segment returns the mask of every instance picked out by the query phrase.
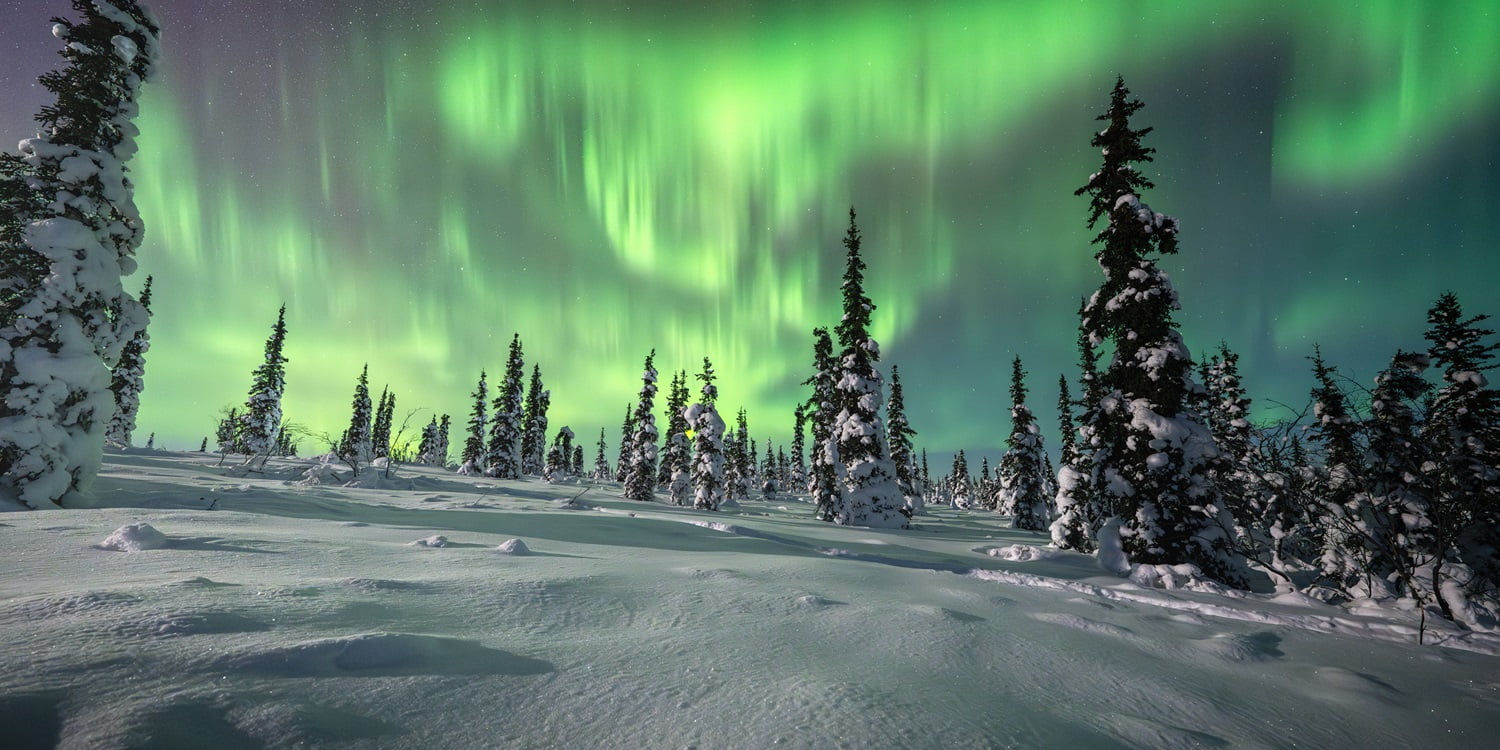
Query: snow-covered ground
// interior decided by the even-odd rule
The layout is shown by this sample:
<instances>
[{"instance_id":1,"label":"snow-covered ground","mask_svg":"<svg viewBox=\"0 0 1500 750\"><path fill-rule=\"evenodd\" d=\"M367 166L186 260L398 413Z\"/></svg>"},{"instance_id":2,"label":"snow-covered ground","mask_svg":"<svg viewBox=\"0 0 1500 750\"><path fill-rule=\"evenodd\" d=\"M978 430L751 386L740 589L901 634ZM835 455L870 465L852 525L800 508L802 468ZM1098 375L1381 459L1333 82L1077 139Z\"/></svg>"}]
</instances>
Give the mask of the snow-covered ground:
<instances>
[{"instance_id":1,"label":"snow-covered ground","mask_svg":"<svg viewBox=\"0 0 1500 750\"><path fill-rule=\"evenodd\" d=\"M1214 590L1212 586L1152 588L1104 573L1092 557L1047 549L1045 536L1006 529L1004 517L938 508L909 532L840 528L810 520L811 506L792 496L715 513L622 500L617 485L495 481L406 466L379 489L295 483L309 463L273 462L265 476L236 477L205 453L130 452L107 455L96 509L0 514L0 747L242 747L887 748L1098 747L1495 747L1500 744L1500 635L1429 628L1427 646L1416 645L1416 615Z\"/></svg>"}]
</instances>

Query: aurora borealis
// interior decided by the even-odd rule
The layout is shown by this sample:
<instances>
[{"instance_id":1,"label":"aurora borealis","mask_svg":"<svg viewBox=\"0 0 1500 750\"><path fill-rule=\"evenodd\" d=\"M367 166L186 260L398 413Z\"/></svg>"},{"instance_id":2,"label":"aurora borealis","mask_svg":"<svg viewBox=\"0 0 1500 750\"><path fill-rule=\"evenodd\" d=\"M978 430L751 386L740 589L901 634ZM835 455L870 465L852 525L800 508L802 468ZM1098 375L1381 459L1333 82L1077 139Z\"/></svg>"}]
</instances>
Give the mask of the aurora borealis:
<instances>
[{"instance_id":1,"label":"aurora borealis","mask_svg":"<svg viewBox=\"0 0 1500 750\"><path fill-rule=\"evenodd\" d=\"M753 434L783 444L811 361L811 328L836 323L847 207L859 209L883 368L899 364L919 447L997 456L1008 427L1007 366L1019 353L1051 447L1056 376L1073 373L1077 302L1099 283L1078 188L1099 162L1087 143L1117 73L1146 104L1137 123L1155 126L1152 206L1182 221L1181 254L1166 261L1185 307L1178 318L1195 355L1224 340L1240 354L1245 383L1267 417L1274 402L1306 404L1311 345L1364 385L1398 347L1420 348L1426 310L1443 290L1455 290L1470 312L1500 314L1500 245L1489 230L1500 198L1500 5L1459 1L781 3L459 2L247 0L154 0L167 58L141 109L141 152L131 166L147 234L131 289L155 275L154 317L137 442L195 449L225 406L241 403L280 303L288 304L288 417L321 433L341 431L361 364L399 395L398 418L416 407L408 438L437 410L462 424L481 367L495 379L514 331L552 389L552 430L570 424L588 446L602 425L612 446L650 348L663 374L714 359L724 412L746 406ZM0 127L11 143L28 135L45 92L31 83L58 60L46 19L69 14L65 0L0 2Z\"/></svg>"}]
</instances>

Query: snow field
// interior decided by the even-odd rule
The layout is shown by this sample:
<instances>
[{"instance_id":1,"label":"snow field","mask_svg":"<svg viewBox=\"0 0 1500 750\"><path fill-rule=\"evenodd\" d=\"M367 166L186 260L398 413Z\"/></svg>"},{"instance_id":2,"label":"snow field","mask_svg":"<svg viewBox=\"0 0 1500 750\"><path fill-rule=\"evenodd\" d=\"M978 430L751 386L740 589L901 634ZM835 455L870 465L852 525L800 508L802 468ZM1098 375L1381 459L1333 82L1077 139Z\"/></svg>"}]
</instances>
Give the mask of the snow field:
<instances>
[{"instance_id":1,"label":"snow field","mask_svg":"<svg viewBox=\"0 0 1500 750\"><path fill-rule=\"evenodd\" d=\"M214 455L136 452L107 454L95 509L0 515L0 540L10 570L0 591L0 626L13 636L0 653L0 726L21 727L17 747L697 747L1282 747L1485 746L1500 718L1500 637L1429 630L1449 646L1417 646L1411 613L1340 609L1294 597L1230 594L1208 584L1154 589L1103 572L1094 558L1047 549L1044 534L1012 531L1001 516L933 508L910 532L842 528L813 521L811 504L790 497L742 501L740 512L718 514L622 500L618 484L604 483L567 506L579 486L465 477L409 466L379 489L292 485L308 464L273 461L268 476L227 476ZM101 540L141 522L162 533L161 548L125 552L102 549Z\"/></svg>"}]
</instances>

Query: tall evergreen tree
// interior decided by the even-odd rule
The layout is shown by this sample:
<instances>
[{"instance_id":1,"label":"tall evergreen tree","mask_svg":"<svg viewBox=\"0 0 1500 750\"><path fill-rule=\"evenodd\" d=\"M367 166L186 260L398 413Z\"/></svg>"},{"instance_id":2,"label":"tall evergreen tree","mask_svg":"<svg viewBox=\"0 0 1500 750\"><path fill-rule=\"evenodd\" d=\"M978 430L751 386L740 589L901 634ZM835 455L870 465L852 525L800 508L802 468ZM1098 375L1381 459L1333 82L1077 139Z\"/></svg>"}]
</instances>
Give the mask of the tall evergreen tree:
<instances>
[{"instance_id":1,"label":"tall evergreen tree","mask_svg":"<svg viewBox=\"0 0 1500 750\"><path fill-rule=\"evenodd\" d=\"M359 467L369 465L373 459L372 430L372 404L368 387L368 367L366 363L357 382L352 402L351 422L344 434L338 451L340 458L350 463L358 474Z\"/></svg>"},{"instance_id":2,"label":"tall evergreen tree","mask_svg":"<svg viewBox=\"0 0 1500 750\"><path fill-rule=\"evenodd\" d=\"M283 418L281 401L285 388L285 363L289 361L283 354L286 332L284 304L278 312L278 318L265 345L264 360L252 374L252 383L238 430L239 439L252 456L271 453L282 427Z\"/></svg>"},{"instance_id":3,"label":"tall evergreen tree","mask_svg":"<svg viewBox=\"0 0 1500 750\"><path fill-rule=\"evenodd\" d=\"M1038 424L1025 402L1026 392L1021 360L1018 356L1013 359L1012 380L1010 391L1012 429L1007 441L1008 450L1000 460L997 475L997 505L1001 513L1011 515L1013 528L1036 531L1047 530L1050 522L1050 501L1046 471L1046 456Z\"/></svg>"},{"instance_id":4,"label":"tall evergreen tree","mask_svg":"<svg viewBox=\"0 0 1500 750\"><path fill-rule=\"evenodd\" d=\"M521 447L522 473L529 475L539 475L543 469L544 451L546 446L548 421L547 414L550 403L550 392L544 389L539 366L534 363L525 403L522 428Z\"/></svg>"},{"instance_id":5,"label":"tall evergreen tree","mask_svg":"<svg viewBox=\"0 0 1500 750\"><path fill-rule=\"evenodd\" d=\"M584 452L581 444L574 444L573 449L572 464L570 471L574 476L583 476L584 472Z\"/></svg>"},{"instance_id":6,"label":"tall evergreen tree","mask_svg":"<svg viewBox=\"0 0 1500 750\"><path fill-rule=\"evenodd\" d=\"M838 396L835 388L839 378L838 363L833 354L833 344L826 328L815 328L814 333L814 374L803 384L813 386L813 392L805 408L811 422L813 441L808 482L808 489L816 509L815 514L819 520L846 525L850 523L850 513L845 501L843 482L841 476L843 465L839 458L838 438L834 431Z\"/></svg>"},{"instance_id":7,"label":"tall evergreen tree","mask_svg":"<svg viewBox=\"0 0 1500 750\"><path fill-rule=\"evenodd\" d=\"M82 22L53 18L53 34L63 42L64 67L44 74L38 80L57 99L38 113L39 135L19 143L19 161L9 157L0 162L0 206L17 213L0 218L0 445L0 504L36 508L62 504L69 494L87 491L101 465L106 430L115 407L108 370L117 363L126 344L146 327L148 316L138 301L123 289L121 278L136 271L135 251L144 236L125 162L135 153L137 100L158 59L159 30L152 16L134 0L73 0Z\"/></svg>"},{"instance_id":8,"label":"tall evergreen tree","mask_svg":"<svg viewBox=\"0 0 1500 750\"><path fill-rule=\"evenodd\" d=\"M700 391L700 400L687 408L686 417L689 427L694 433L694 451L691 481L694 493L694 505L696 509L717 511L724 501L724 452L722 440L726 425L716 411L717 388L714 384L716 377L708 357L704 357L703 370L696 378L702 383Z\"/></svg>"},{"instance_id":9,"label":"tall evergreen tree","mask_svg":"<svg viewBox=\"0 0 1500 750\"><path fill-rule=\"evenodd\" d=\"M1377 376L1370 403L1370 417L1365 424L1368 444L1364 469L1364 491L1356 495L1351 508L1356 519L1353 528L1362 536L1364 569L1359 593L1374 598L1409 596L1423 604L1441 602L1446 617L1452 616L1439 592L1438 579L1423 580L1419 572L1444 558L1453 538L1441 533L1442 525L1433 523L1444 508L1433 494L1431 449L1420 439L1418 409L1431 388L1421 375L1430 362L1426 354L1397 351L1388 367Z\"/></svg>"},{"instance_id":10,"label":"tall evergreen tree","mask_svg":"<svg viewBox=\"0 0 1500 750\"><path fill-rule=\"evenodd\" d=\"M1099 119L1108 123L1091 141L1104 155L1103 165L1076 194L1090 197L1089 226L1108 219L1093 241L1100 248L1095 256L1105 277L1098 291L1089 299L1082 317L1093 341L1111 340L1115 351L1103 378L1109 392L1101 406L1104 420L1113 424L1095 451L1095 483L1111 516L1118 517L1122 548L1131 561L1143 563L1193 563L1209 576L1233 585L1243 584L1242 564L1222 530L1233 523L1220 518L1221 509L1209 471L1217 450L1202 418L1187 405L1191 396L1202 387L1192 378L1191 359L1171 315L1179 306L1170 281L1152 256L1177 253L1177 221L1146 206L1139 195L1152 185L1136 165L1150 160L1154 151L1140 142L1152 128L1131 129L1129 119L1142 106L1119 79L1112 92L1110 107Z\"/></svg>"},{"instance_id":11,"label":"tall evergreen tree","mask_svg":"<svg viewBox=\"0 0 1500 750\"><path fill-rule=\"evenodd\" d=\"M1429 328L1424 337L1432 344L1429 353L1432 365L1440 371L1441 380L1434 395L1423 432L1433 451L1437 471L1436 492L1443 502L1433 519L1434 533L1442 536L1434 541L1446 557L1453 554L1474 573L1465 588L1469 594L1483 593L1500 598L1500 392L1491 387L1484 373L1497 367L1492 361L1500 345L1484 341L1496 332L1481 326L1489 315L1466 317L1456 296L1445 292L1428 312ZM1450 538L1453 552L1446 550Z\"/></svg>"},{"instance_id":12,"label":"tall evergreen tree","mask_svg":"<svg viewBox=\"0 0 1500 750\"><path fill-rule=\"evenodd\" d=\"M657 391L657 372L653 365L655 352L653 348L646 358L642 375L642 386L634 415L635 431L632 436L631 455L623 493L625 498L641 501L653 501L656 483L658 435L653 412L655 395Z\"/></svg>"},{"instance_id":13,"label":"tall evergreen tree","mask_svg":"<svg viewBox=\"0 0 1500 750\"><path fill-rule=\"evenodd\" d=\"M119 361L112 370L110 389L114 397L115 411L106 431L106 442L124 447L131 446L131 437L136 425L140 394L144 388L144 355L149 349L149 337L147 327L142 327L124 346ZM150 306L152 277L148 275L138 300L148 321L151 316Z\"/></svg>"},{"instance_id":14,"label":"tall evergreen tree","mask_svg":"<svg viewBox=\"0 0 1500 750\"><path fill-rule=\"evenodd\" d=\"M482 370L475 391L470 394L473 401L466 439L460 458L460 473L470 474L479 473L481 469L481 464L485 451L485 435L487 423L486 405L488 390L485 371Z\"/></svg>"},{"instance_id":15,"label":"tall evergreen tree","mask_svg":"<svg viewBox=\"0 0 1500 750\"><path fill-rule=\"evenodd\" d=\"M868 333L875 305L865 294L863 286L865 263L860 254L862 238L851 206L849 227L843 242L847 252L842 285L843 315L836 329L841 351L839 362L840 376L835 385L837 413L834 424L850 514L842 523L881 528L906 528L908 520L902 511L904 504L887 448L879 408L882 404L882 379L875 366L880 356L879 344Z\"/></svg>"},{"instance_id":16,"label":"tall evergreen tree","mask_svg":"<svg viewBox=\"0 0 1500 750\"><path fill-rule=\"evenodd\" d=\"M887 430L891 461L895 468L897 486L903 497L903 504L907 511L915 514L921 510L921 496L917 488L919 483L916 473L912 436L918 434L910 425L904 410L904 396L897 366L893 365L891 372L891 390L887 408Z\"/></svg>"},{"instance_id":17,"label":"tall evergreen tree","mask_svg":"<svg viewBox=\"0 0 1500 750\"><path fill-rule=\"evenodd\" d=\"M726 499L730 502L748 498L751 482L751 462L746 410L742 407L738 412L733 441L726 441L726 452L728 463L726 474Z\"/></svg>"},{"instance_id":18,"label":"tall evergreen tree","mask_svg":"<svg viewBox=\"0 0 1500 750\"><path fill-rule=\"evenodd\" d=\"M522 444L524 408L524 380L525 375L522 344L518 333L513 335L508 355L505 377L494 400L487 459L486 474L497 478L514 479L520 478L522 469Z\"/></svg>"},{"instance_id":19,"label":"tall evergreen tree","mask_svg":"<svg viewBox=\"0 0 1500 750\"><path fill-rule=\"evenodd\" d=\"M1312 359L1317 386L1312 392L1314 421L1310 438L1322 445L1323 465L1315 478L1314 496L1320 498L1319 541L1322 547L1321 568L1339 589L1346 591L1357 588L1369 568L1368 551L1358 526L1364 516L1360 508L1359 495L1364 483L1358 421L1349 404L1347 397L1335 380L1335 370L1324 362L1319 348L1315 346Z\"/></svg>"}]
</instances>

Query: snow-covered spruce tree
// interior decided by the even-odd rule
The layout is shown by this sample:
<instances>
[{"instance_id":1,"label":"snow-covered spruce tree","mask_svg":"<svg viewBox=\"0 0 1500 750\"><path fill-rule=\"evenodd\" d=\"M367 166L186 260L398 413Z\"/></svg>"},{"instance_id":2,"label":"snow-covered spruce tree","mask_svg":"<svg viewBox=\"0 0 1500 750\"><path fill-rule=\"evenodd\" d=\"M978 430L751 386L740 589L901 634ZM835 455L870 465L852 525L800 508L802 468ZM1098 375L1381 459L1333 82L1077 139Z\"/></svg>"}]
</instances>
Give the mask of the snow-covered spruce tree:
<instances>
[{"instance_id":1,"label":"snow-covered spruce tree","mask_svg":"<svg viewBox=\"0 0 1500 750\"><path fill-rule=\"evenodd\" d=\"M836 405L837 394L835 388L839 378L838 363L833 354L833 344L826 328L814 328L814 374L802 384L813 386L813 392L804 409L810 418L813 440L808 481L808 491L816 508L815 515L819 520L847 525L850 521L841 475L842 469L834 426L838 411Z\"/></svg>"},{"instance_id":2,"label":"snow-covered spruce tree","mask_svg":"<svg viewBox=\"0 0 1500 750\"><path fill-rule=\"evenodd\" d=\"M573 456L571 472L576 476L584 476L584 452L581 444L575 444L573 448Z\"/></svg>"},{"instance_id":3,"label":"snow-covered spruce tree","mask_svg":"<svg viewBox=\"0 0 1500 750\"><path fill-rule=\"evenodd\" d=\"M574 434L569 427L564 426L557 433L548 452L542 475L543 479L551 484L562 480L571 474L571 463Z\"/></svg>"},{"instance_id":4,"label":"snow-covered spruce tree","mask_svg":"<svg viewBox=\"0 0 1500 750\"><path fill-rule=\"evenodd\" d=\"M805 462L806 444L805 439L807 424L807 412L804 404L798 404L794 411L794 424L788 481L790 489L795 492L803 490L807 485L807 466Z\"/></svg>"},{"instance_id":5,"label":"snow-covered spruce tree","mask_svg":"<svg viewBox=\"0 0 1500 750\"><path fill-rule=\"evenodd\" d=\"M434 454L434 464L441 467L447 467L450 442L451 419L449 414L443 414L440 420Z\"/></svg>"},{"instance_id":6,"label":"snow-covered spruce tree","mask_svg":"<svg viewBox=\"0 0 1500 750\"><path fill-rule=\"evenodd\" d=\"M252 382L238 428L239 440L250 457L271 455L283 426L282 397L285 391L285 363L289 361L283 354L287 330L285 323L285 305L282 305L264 348L264 360L252 373Z\"/></svg>"},{"instance_id":7,"label":"snow-covered spruce tree","mask_svg":"<svg viewBox=\"0 0 1500 750\"><path fill-rule=\"evenodd\" d=\"M1251 401L1241 383L1238 368L1239 355L1228 348L1222 341L1218 352L1207 363L1205 383L1207 408L1206 417L1220 453L1225 461L1225 473L1220 484L1220 492L1227 507L1242 527L1258 525L1263 508L1253 493L1257 483L1253 467L1255 462L1253 438L1254 428L1250 421Z\"/></svg>"},{"instance_id":8,"label":"snow-covered spruce tree","mask_svg":"<svg viewBox=\"0 0 1500 750\"><path fill-rule=\"evenodd\" d=\"M1362 451L1359 441L1360 426L1348 403L1347 397L1335 381L1335 371L1323 361L1320 349L1315 345L1312 359L1317 386L1312 392L1314 421L1310 435L1322 447L1323 465L1314 478L1313 496L1319 499L1317 527L1321 553L1320 565L1325 576L1338 591L1357 596L1363 591L1369 564L1369 551L1358 526L1364 517L1361 507L1360 492L1364 485Z\"/></svg>"},{"instance_id":9,"label":"snow-covered spruce tree","mask_svg":"<svg viewBox=\"0 0 1500 750\"><path fill-rule=\"evenodd\" d=\"M375 458L389 458L391 454L391 434L395 405L395 394L390 391L387 385L383 390L378 404L374 421L372 425L372 450Z\"/></svg>"},{"instance_id":10,"label":"snow-covered spruce tree","mask_svg":"<svg viewBox=\"0 0 1500 750\"><path fill-rule=\"evenodd\" d=\"M998 487L992 477L987 456L981 456L981 468L978 480L975 484L971 506L975 510L989 510L993 511L998 509Z\"/></svg>"},{"instance_id":11,"label":"snow-covered spruce tree","mask_svg":"<svg viewBox=\"0 0 1500 750\"><path fill-rule=\"evenodd\" d=\"M893 365L891 372L891 390L887 406L887 432L891 460L895 467L897 486L903 497L903 504L907 511L913 515L923 513L921 494L918 489L919 481L915 471L912 437L918 433L911 427L904 410L904 395L897 365Z\"/></svg>"},{"instance_id":12,"label":"snow-covered spruce tree","mask_svg":"<svg viewBox=\"0 0 1500 750\"><path fill-rule=\"evenodd\" d=\"M1097 368L1097 352L1086 327L1080 326L1077 344L1080 355L1080 377L1083 390L1079 401L1069 401L1066 380L1062 379L1059 413L1065 433L1061 466L1057 476L1054 520L1050 527L1053 545L1061 549L1071 549L1086 553L1095 551L1098 531L1103 522L1104 510L1099 493L1094 490L1094 458L1098 446L1103 444L1100 428L1109 426L1102 423L1103 387ZM1071 419L1072 407L1081 405L1084 409L1075 428Z\"/></svg>"},{"instance_id":13,"label":"snow-covered spruce tree","mask_svg":"<svg viewBox=\"0 0 1500 750\"><path fill-rule=\"evenodd\" d=\"M621 440L614 472L614 481L624 482L629 469L629 461L631 453L631 444L634 431L634 413L632 407L627 404L621 430Z\"/></svg>"},{"instance_id":14,"label":"snow-covered spruce tree","mask_svg":"<svg viewBox=\"0 0 1500 750\"><path fill-rule=\"evenodd\" d=\"M670 486L674 476L681 473L686 480L691 459L691 450L686 433L689 429L686 421L685 412L690 396L687 388L685 371L680 371L673 376L668 396L666 415L665 447L657 476L657 485L662 486ZM686 487L684 487L681 497L685 504ZM674 494L674 500L679 498Z\"/></svg>"},{"instance_id":15,"label":"snow-covered spruce tree","mask_svg":"<svg viewBox=\"0 0 1500 750\"><path fill-rule=\"evenodd\" d=\"M550 405L550 392L544 389L539 364L534 364L525 401L522 425L521 450L521 470L524 475L539 475L542 469L547 438L547 412Z\"/></svg>"},{"instance_id":16,"label":"snow-covered spruce tree","mask_svg":"<svg viewBox=\"0 0 1500 750\"><path fill-rule=\"evenodd\" d=\"M769 500L779 491L779 485L776 478L776 469L775 454L768 440L764 458L760 466L760 471L758 475L761 490L764 497Z\"/></svg>"},{"instance_id":17,"label":"snow-covered spruce tree","mask_svg":"<svg viewBox=\"0 0 1500 750\"><path fill-rule=\"evenodd\" d=\"M948 483L952 507L966 510L972 507L972 500L973 488L965 453L962 449L955 456Z\"/></svg>"},{"instance_id":18,"label":"snow-covered spruce tree","mask_svg":"<svg viewBox=\"0 0 1500 750\"><path fill-rule=\"evenodd\" d=\"M704 357L703 370L696 378L702 383L699 401L688 406L685 415L689 428L694 432L694 452L691 475L691 483L694 494L694 509L718 511L724 499L724 457L722 440L726 425L716 411L717 388L714 384L715 376L709 358Z\"/></svg>"},{"instance_id":19,"label":"snow-covered spruce tree","mask_svg":"<svg viewBox=\"0 0 1500 750\"><path fill-rule=\"evenodd\" d=\"M149 335L146 327L142 327L124 346L119 360L111 372L110 389L114 397L115 411L106 431L106 443L129 448L139 408L139 397L144 388L144 355L149 349ZM149 322L152 277L148 275L138 300Z\"/></svg>"},{"instance_id":20,"label":"snow-covered spruce tree","mask_svg":"<svg viewBox=\"0 0 1500 750\"><path fill-rule=\"evenodd\" d=\"M73 0L81 21L53 18L53 34L64 42L64 67L42 75L39 81L57 99L38 113L39 135L19 143L20 162L7 158L0 177L0 202L7 214L0 223L0 395L0 504L36 508L63 504L70 494L88 491L101 463L106 430L114 409L109 370L119 360L123 347L147 325L147 314L136 299L124 290L121 278L136 271L134 255L144 235L125 164L135 153L137 100L158 59L159 28L152 15L133 0Z\"/></svg>"},{"instance_id":21,"label":"snow-covered spruce tree","mask_svg":"<svg viewBox=\"0 0 1500 750\"><path fill-rule=\"evenodd\" d=\"M417 463L430 464L436 463L435 458L437 442L438 424L436 415L434 415L428 425L424 427L420 439L418 448Z\"/></svg>"},{"instance_id":22,"label":"snow-covered spruce tree","mask_svg":"<svg viewBox=\"0 0 1500 750\"><path fill-rule=\"evenodd\" d=\"M485 451L485 435L487 423L486 405L488 390L485 371L482 370L475 391L470 394L473 401L466 439L460 458L459 474L478 474L483 469L481 465Z\"/></svg>"},{"instance_id":23,"label":"snow-covered spruce tree","mask_svg":"<svg viewBox=\"0 0 1500 750\"><path fill-rule=\"evenodd\" d=\"M736 428L732 441L726 441L726 455L728 462L726 473L726 501L733 502L748 498L751 485L751 463L746 409L740 408L737 414Z\"/></svg>"},{"instance_id":24,"label":"snow-covered spruce tree","mask_svg":"<svg viewBox=\"0 0 1500 750\"><path fill-rule=\"evenodd\" d=\"M1191 359L1171 315L1180 306L1168 276L1156 265L1153 255L1177 253L1177 221L1148 207L1139 195L1152 184L1135 165L1151 160L1153 151L1140 141L1152 128L1132 129L1128 120L1142 105L1118 79L1107 111L1099 119L1108 123L1091 141L1103 153L1103 164L1076 193L1090 197L1089 226L1108 219L1093 241L1104 281L1085 306L1083 322L1096 346L1107 336L1114 344L1114 354L1103 376L1107 393L1100 405L1103 422L1114 423L1095 450L1095 484L1110 515L1119 519L1122 549L1131 562L1154 564L1194 563L1208 576L1233 585L1243 585L1242 561L1236 557L1222 528L1227 527L1209 472L1217 451L1206 425L1186 404L1200 387L1192 378Z\"/></svg>"},{"instance_id":25,"label":"snow-covered spruce tree","mask_svg":"<svg viewBox=\"0 0 1500 750\"><path fill-rule=\"evenodd\" d=\"M1397 351L1388 367L1377 376L1375 389L1371 392L1370 415L1364 426L1368 444L1364 469L1364 490L1355 497L1354 507L1360 515L1353 528L1359 531L1366 549L1364 579L1360 589L1375 598L1410 596L1422 606L1437 601L1446 617L1452 619L1452 612L1440 595L1438 571L1429 580L1418 572L1443 559L1452 537L1438 532L1442 527L1434 522L1443 509L1441 502L1434 502L1430 448L1420 439L1418 410L1431 387L1422 376L1429 363L1427 354Z\"/></svg>"},{"instance_id":26,"label":"snow-covered spruce tree","mask_svg":"<svg viewBox=\"0 0 1500 750\"><path fill-rule=\"evenodd\" d=\"M1484 343L1495 331L1479 326L1490 316L1480 315L1466 319L1456 295L1445 293L1428 312L1429 328L1424 337L1432 344L1429 353L1432 365L1441 372L1441 381L1433 398L1423 432L1434 453L1437 475L1436 492L1442 506L1433 519L1435 534L1450 535L1457 559L1470 568L1474 575L1464 588L1467 594L1500 598L1500 393L1491 387L1484 373L1496 367L1492 360L1500 345Z\"/></svg>"},{"instance_id":27,"label":"snow-covered spruce tree","mask_svg":"<svg viewBox=\"0 0 1500 750\"><path fill-rule=\"evenodd\" d=\"M634 431L631 441L631 453L622 496L628 499L648 502L653 500L656 483L658 435L653 412L655 395L657 391L657 372L653 365L655 352L653 348L646 358L642 375L642 386L634 413Z\"/></svg>"},{"instance_id":28,"label":"snow-covered spruce tree","mask_svg":"<svg viewBox=\"0 0 1500 750\"><path fill-rule=\"evenodd\" d=\"M1051 498L1047 493L1048 486L1042 437L1035 418L1025 402L1026 392L1021 360L1018 356L1013 360L1012 381L1010 392L1012 403L1011 413L1012 429L1007 441L1008 449L999 462L997 473L998 493L998 510L1003 514L1012 515L1012 528L1039 531L1049 528Z\"/></svg>"},{"instance_id":29,"label":"snow-covered spruce tree","mask_svg":"<svg viewBox=\"0 0 1500 750\"><path fill-rule=\"evenodd\" d=\"M835 385L835 401L838 411L834 419L834 433L837 441L850 515L843 523L878 528L906 528L908 524L904 503L885 441L885 430L878 411L882 403L882 379L875 366L880 356L879 344L868 333L875 304L863 292L863 272L866 266L860 254L861 236L851 206L849 227L843 242L847 252L842 285L843 317L835 329L841 350L839 358L839 378Z\"/></svg>"},{"instance_id":30,"label":"snow-covered spruce tree","mask_svg":"<svg viewBox=\"0 0 1500 750\"><path fill-rule=\"evenodd\" d=\"M490 431L485 473L489 476L507 479L519 479L522 471L522 451L525 375L522 344L516 332L510 345L504 379L500 385L492 406Z\"/></svg>"},{"instance_id":31,"label":"snow-covered spruce tree","mask_svg":"<svg viewBox=\"0 0 1500 750\"><path fill-rule=\"evenodd\" d=\"M349 464L357 476L361 466L367 466L372 462L374 456L372 438L372 404L368 387L368 366L366 363L357 382L352 401L351 423L343 435L338 452L339 458Z\"/></svg>"},{"instance_id":32,"label":"snow-covered spruce tree","mask_svg":"<svg viewBox=\"0 0 1500 750\"><path fill-rule=\"evenodd\" d=\"M599 439L597 445L597 452L593 470L589 478L599 481L609 481L612 477L612 473L606 456L607 444L606 440L605 429L601 427Z\"/></svg>"},{"instance_id":33,"label":"snow-covered spruce tree","mask_svg":"<svg viewBox=\"0 0 1500 750\"><path fill-rule=\"evenodd\" d=\"M240 452L240 429L241 425L238 408L229 408L227 413L218 423L215 437L220 453L226 455Z\"/></svg>"}]
</instances>

